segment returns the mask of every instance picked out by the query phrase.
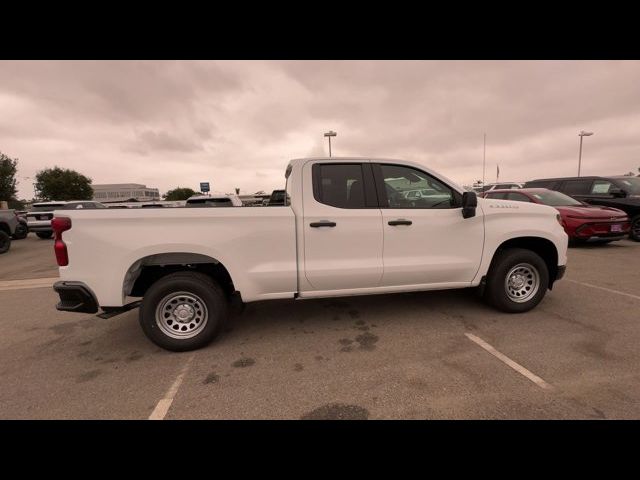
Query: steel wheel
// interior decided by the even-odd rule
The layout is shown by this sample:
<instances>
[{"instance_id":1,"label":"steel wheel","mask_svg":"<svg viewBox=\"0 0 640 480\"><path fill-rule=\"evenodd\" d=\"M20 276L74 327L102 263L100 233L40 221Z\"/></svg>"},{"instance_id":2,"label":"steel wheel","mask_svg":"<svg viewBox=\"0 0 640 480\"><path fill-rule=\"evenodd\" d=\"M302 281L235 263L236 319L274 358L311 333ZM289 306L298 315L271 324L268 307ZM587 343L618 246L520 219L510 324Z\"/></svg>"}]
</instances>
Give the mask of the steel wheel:
<instances>
[{"instance_id":1,"label":"steel wheel","mask_svg":"<svg viewBox=\"0 0 640 480\"><path fill-rule=\"evenodd\" d=\"M539 289L540 285L540 275L537 269L529 263L520 263L509 270L505 278L504 287L507 295L510 300L517 303L523 303L535 296Z\"/></svg>"},{"instance_id":2,"label":"steel wheel","mask_svg":"<svg viewBox=\"0 0 640 480\"><path fill-rule=\"evenodd\" d=\"M208 319L208 311L205 302L198 296L192 293L186 292L174 292L164 297L158 304L155 314L156 323L163 333L172 338L179 339L186 339L194 337L203 330L207 323Z\"/></svg>"}]
</instances>

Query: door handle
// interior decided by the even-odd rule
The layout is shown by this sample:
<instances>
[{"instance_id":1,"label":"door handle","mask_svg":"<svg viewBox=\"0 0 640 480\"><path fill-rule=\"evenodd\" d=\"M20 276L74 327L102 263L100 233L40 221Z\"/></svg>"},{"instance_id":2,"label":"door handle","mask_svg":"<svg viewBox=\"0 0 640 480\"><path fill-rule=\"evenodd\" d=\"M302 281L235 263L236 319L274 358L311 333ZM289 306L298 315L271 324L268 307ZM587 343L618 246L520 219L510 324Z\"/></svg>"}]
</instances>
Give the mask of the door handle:
<instances>
[{"instance_id":1,"label":"door handle","mask_svg":"<svg viewBox=\"0 0 640 480\"><path fill-rule=\"evenodd\" d=\"M392 226L405 225L412 225L412 221L404 219L399 219L397 220L393 220L388 222L388 225Z\"/></svg>"},{"instance_id":2,"label":"door handle","mask_svg":"<svg viewBox=\"0 0 640 480\"><path fill-rule=\"evenodd\" d=\"M316 228L323 227L335 227L337 223L325 220L322 220L322 221L310 223L310 227Z\"/></svg>"}]
</instances>

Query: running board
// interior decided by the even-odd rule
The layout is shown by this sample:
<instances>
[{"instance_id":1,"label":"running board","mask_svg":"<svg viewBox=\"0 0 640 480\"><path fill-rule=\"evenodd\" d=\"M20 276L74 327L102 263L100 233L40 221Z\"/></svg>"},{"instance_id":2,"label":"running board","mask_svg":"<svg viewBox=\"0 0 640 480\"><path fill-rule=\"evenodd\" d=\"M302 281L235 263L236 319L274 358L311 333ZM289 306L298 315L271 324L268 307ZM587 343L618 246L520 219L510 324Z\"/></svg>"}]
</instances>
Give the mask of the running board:
<instances>
[{"instance_id":1,"label":"running board","mask_svg":"<svg viewBox=\"0 0 640 480\"><path fill-rule=\"evenodd\" d=\"M104 312L96 316L102 319L108 319L135 308L139 307L142 301L136 301L131 303L130 303L121 307L101 307Z\"/></svg>"}]
</instances>

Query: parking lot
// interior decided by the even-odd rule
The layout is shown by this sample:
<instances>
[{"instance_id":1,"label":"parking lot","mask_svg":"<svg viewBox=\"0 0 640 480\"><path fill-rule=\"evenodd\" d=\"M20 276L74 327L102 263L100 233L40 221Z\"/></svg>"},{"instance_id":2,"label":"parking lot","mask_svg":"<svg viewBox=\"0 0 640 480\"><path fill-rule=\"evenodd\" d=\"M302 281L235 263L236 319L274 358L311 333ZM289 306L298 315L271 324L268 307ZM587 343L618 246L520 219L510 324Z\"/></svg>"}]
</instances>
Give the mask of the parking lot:
<instances>
[{"instance_id":1,"label":"parking lot","mask_svg":"<svg viewBox=\"0 0 640 480\"><path fill-rule=\"evenodd\" d=\"M10 252L0 258L0 418L135 419L255 419L340 418L398 419L611 419L640 417L640 332L638 310L640 306L640 244L625 240L609 244L570 248L567 274L535 310L518 316L500 313L480 302L470 290L250 304L209 347L194 352L172 353L160 349L146 339L138 324L137 309L106 320L89 314L70 314L56 311L57 296L50 287L57 272L51 241L42 241L31 234L27 239L13 242Z\"/></svg>"}]
</instances>

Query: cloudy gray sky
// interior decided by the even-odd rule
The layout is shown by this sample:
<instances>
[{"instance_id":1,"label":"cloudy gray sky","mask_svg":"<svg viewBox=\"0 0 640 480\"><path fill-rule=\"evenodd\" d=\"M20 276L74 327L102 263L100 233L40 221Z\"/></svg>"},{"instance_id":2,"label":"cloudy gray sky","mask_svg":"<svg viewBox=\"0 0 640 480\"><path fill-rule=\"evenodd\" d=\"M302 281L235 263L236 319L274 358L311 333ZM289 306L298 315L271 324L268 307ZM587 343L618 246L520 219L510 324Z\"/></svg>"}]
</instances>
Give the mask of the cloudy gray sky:
<instances>
[{"instance_id":1,"label":"cloudy gray sky","mask_svg":"<svg viewBox=\"0 0 640 480\"><path fill-rule=\"evenodd\" d=\"M333 143L333 155L375 156L410 159L429 166L464 184L482 177L483 132L487 133L487 181L494 181L497 163L501 180L524 180L536 177L574 175L577 169L578 133L582 128L596 133L585 139L582 174L622 174L640 168L640 61L146 61L142 62L82 61L4 61L0 63L0 151L19 160L19 197L32 198L32 178L37 170L56 165L77 170L92 178L94 183L142 183L165 191L178 185L197 188L199 181L210 181L215 191L230 191L239 186L243 194L283 187L285 166L290 158L328 154L323 132L332 129L339 132Z\"/></svg>"}]
</instances>

